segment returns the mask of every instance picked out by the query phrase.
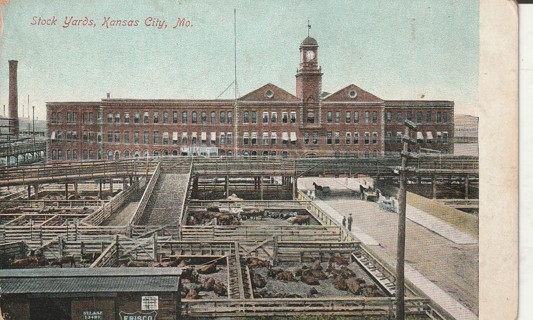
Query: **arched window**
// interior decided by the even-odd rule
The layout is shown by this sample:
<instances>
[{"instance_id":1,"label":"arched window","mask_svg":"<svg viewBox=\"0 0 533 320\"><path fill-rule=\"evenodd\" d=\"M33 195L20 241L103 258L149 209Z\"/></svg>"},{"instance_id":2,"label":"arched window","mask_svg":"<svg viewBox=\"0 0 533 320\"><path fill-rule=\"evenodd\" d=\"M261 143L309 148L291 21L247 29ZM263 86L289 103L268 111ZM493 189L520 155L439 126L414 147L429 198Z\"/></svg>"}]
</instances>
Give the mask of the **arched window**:
<instances>
[{"instance_id":1,"label":"arched window","mask_svg":"<svg viewBox=\"0 0 533 320\"><path fill-rule=\"evenodd\" d=\"M140 152L139 151L135 151L134 156L135 158L139 158L140 156Z\"/></svg>"},{"instance_id":2,"label":"arched window","mask_svg":"<svg viewBox=\"0 0 533 320\"><path fill-rule=\"evenodd\" d=\"M117 160L119 160L120 156L120 152L119 151L115 151L114 155L114 159Z\"/></svg>"},{"instance_id":3,"label":"arched window","mask_svg":"<svg viewBox=\"0 0 533 320\"><path fill-rule=\"evenodd\" d=\"M172 156L177 156L178 155L178 151L177 150L173 150L172 152Z\"/></svg>"},{"instance_id":4,"label":"arched window","mask_svg":"<svg viewBox=\"0 0 533 320\"><path fill-rule=\"evenodd\" d=\"M113 158L113 152L110 150L108 150L107 153L107 158L108 160L112 160Z\"/></svg>"},{"instance_id":5,"label":"arched window","mask_svg":"<svg viewBox=\"0 0 533 320\"><path fill-rule=\"evenodd\" d=\"M125 159L129 159L130 155L130 153L127 149L124 153L124 157Z\"/></svg>"}]
</instances>

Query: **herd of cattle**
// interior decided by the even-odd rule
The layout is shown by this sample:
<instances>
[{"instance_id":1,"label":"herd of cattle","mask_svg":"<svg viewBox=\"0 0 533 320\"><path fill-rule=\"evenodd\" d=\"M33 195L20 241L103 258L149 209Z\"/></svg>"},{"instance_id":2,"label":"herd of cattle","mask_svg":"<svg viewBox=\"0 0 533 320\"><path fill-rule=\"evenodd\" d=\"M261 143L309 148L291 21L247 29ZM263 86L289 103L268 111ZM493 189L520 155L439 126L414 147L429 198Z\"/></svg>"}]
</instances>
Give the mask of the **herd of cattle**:
<instances>
[{"instance_id":1,"label":"herd of cattle","mask_svg":"<svg viewBox=\"0 0 533 320\"><path fill-rule=\"evenodd\" d=\"M0 259L0 269L25 269L43 267L52 267L57 266L62 268L63 266L76 267L76 257L73 255L66 255L56 258L51 259L47 259L41 252L37 250L38 251L32 251L28 257L19 259L16 259L12 257L6 257L2 256ZM79 262L82 264L91 263L95 261L99 255L99 253L89 253L81 256Z\"/></svg>"},{"instance_id":2,"label":"herd of cattle","mask_svg":"<svg viewBox=\"0 0 533 320\"><path fill-rule=\"evenodd\" d=\"M316 260L309 266L304 264L293 273L285 268L272 267L269 262L256 258L250 258L246 261L251 269L251 280L254 288L255 296L259 298L311 298L320 295L320 293L315 286L319 286L323 282L330 281L337 290L347 291L355 295L361 295L369 297L378 297L383 296L382 292L373 284L367 284L363 277L358 277L354 271L348 267L350 260L339 256L332 256L327 263L327 267L324 268L320 260ZM267 288L267 282L272 280L279 281L283 283L292 282L300 282L305 284L311 286L305 296L295 293L286 293L269 291ZM259 271L262 268L267 268L267 277L262 276Z\"/></svg>"},{"instance_id":3,"label":"herd of cattle","mask_svg":"<svg viewBox=\"0 0 533 320\"><path fill-rule=\"evenodd\" d=\"M310 216L307 214L302 214L296 211L285 212L279 211L257 210L226 210L223 212L217 207L210 207L205 210L193 212L188 216L187 225L205 225L213 223L217 225L241 225L241 221L252 220L263 220L266 218L286 220L289 223L293 225L310 225Z\"/></svg>"}]
</instances>

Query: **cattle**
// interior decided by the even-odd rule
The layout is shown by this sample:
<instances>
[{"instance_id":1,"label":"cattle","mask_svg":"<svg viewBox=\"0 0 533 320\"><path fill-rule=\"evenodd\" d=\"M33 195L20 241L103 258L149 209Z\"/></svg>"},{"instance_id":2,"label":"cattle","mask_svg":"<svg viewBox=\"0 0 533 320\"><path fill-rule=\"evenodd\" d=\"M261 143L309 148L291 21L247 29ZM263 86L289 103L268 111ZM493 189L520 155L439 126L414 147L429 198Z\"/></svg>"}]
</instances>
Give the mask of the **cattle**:
<instances>
[{"instance_id":1,"label":"cattle","mask_svg":"<svg viewBox=\"0 0 533 320\"><path fill-rule=\"evenodd\" d=\"M75 267L75 260L74 256L70 255L66 255L68 256L63 256L57 259L53 260L50 264L53 266L58 265L62 268L63 266L63 264L70 264L70 267Z\"/></svg>"},{"instance_id":2,"label":"cattle","mask_svg":"<svg viewBox=\"0 0 533 320\"><path fill-rule=\"evenodd\" d=\"M315 260L311 266L311 269L314 270L320 271L324 269L323 268L319 259L318 259L316 260Z\"/></svg>"},{"instance_id":3,"label":"cattle","mask_svg":"<svg viewBox=\"0 0 533 320\"><path fill-rule=\"evenodd\" d=\"M330 256L329 262L338 264L339 265L347 265L351 262L350 261L348 258L344 258L339 256L332 256L331 258Z\"/></svg>"},{"instance_id":4,"label":"cattle","mask_svg":"<svg viewBox=\"0 0 533 320\"><path fill-rule=\"evenodd\" d=\"M200 299L200 295L199 297L197 290L195 288L191 288L185 297L185 299Z\"/></svg>"},{"instance_id":5,"label":"cattle","mask_svg":"<svg viewBox=\"0 0 533 320\"><path fill-rule=\"evenodd\" d=\"M319 280L324 280L328 278L328 277L323 271L319 270L310 270L310 273L311 275Z\"/></svg>"},{"instance_id":6,"label":"cattle","mask_svg":"<svg viewBox=\"0 0 533 320\"><path fill-rule=\"evenodd\" d=\"M228 214L219 214L217 217L217 223L220 225L239 225L241 224L238 218L232 215Z\"/></svg>"},{"instance_id":7,"label":"cattle","mask_svg":"<svg viewBox=\"0 0 533 320\"><path fill-rule=\"evenodd\" d=\"M294 217L292 217L287 219L287 221L293 225L296 224L300 225L304 224L309 225L310 217L307 215L298 215Z\"/></svg>"},{"instance_id":8,"label":"cattle","mask_svg":"<svg viewBox=\"0 0 533 320\"><path fill-rule=\"evenodd\" d=\"M81 261L81 262L88 263L93 263L100 255L100 253L96 253L97 252L93 253L88 253L82 254Z\"/></svg>"},{"instance_id":9,"label":"cattle","mask_svg":"<svg viewBox=\"0 0 533 320\"><path fill-rule=\"evenodd\" d=\"M345 280L345 281L348 291L355 295L360 294L361 287L359 282L356 277L352 277Z\"/></svg>"},{"instance_id":10,"label":"cattle","mask_svg":"<svg viewBox=\"0 0 533 320\"><path fill-rule=\"evenodd\" d=\"M39 266L41 262L38 258L34 257L28 257L30 258L18 259L15 260L11 263L10 268L13 269L20 269L35 268Z\"/></svg>"},{"instance_id":11,"label":"cattle","mask_svg":"<svg viewBox=\"0 0 533 320\"><path fill-rule=\"evenodd\" d=\"M267 283L265 279L260 274L254 273L252 276L252 283L254 288L263 288L265 287Z\"/></svg>"},{"instance_id":12,"label":"cattle","mask_svg":"<svg viewBox=\"0 0 533 320\"><path fill-rule=\"evenodd\" d=\"M319 293L315 287L312 287L309 291L307 295L308 298L312 298L319 294Z\"/></svg>"},{"instance_id":13,"label":"cattle","mask_svg":"<svg viewBox=\"0 0 533 320\"><path fill-rule=\"evenodd\" d=\"M209 274L216 273L217 271L216 265L215 263L211 263L211 264L201 266L197 268L197 272L200 274Z\"/></svg>"},{"instance_id":14,"label":"cattle","mask_svg":"<svg viewBox=\"0 0 533 320\"><path fill-rule=\"evenodd\" d=\"M188 268L182 268L182 270L181 279L185 279L191 282L192 283L197 283L198 281L198 274L196 270L192 267Z\"/></svg>"},{"instance_id":15,"label":"cattle","mask_svg":"<svg viewBox=\"0 0 533 320\"><path fill-rule=\"evenodd\" d=\"M278 274L283 272L283 270L279 268L270 268L270 266L267 274L267 276L271 278L275 278Z\"/></svg>"},{"instance_id":16,"label":"cattle","mask_svg":"<svg viewBox=\"0 0 533 320\"><path fill-rule=\"evenodd\" d=\"M270 266L270 262L257 258L255 258L251 257L253 258L248 258L246 261L250 268L255 268L268 267Z\"/></svg>"},{"instance_id":17,"label":"cattle","mask_svg":"<svg viewBox=\"0 0 533 320\"><path fill-rule=\"evenodd\" d=\"M348 289L344 278L341 277L343 276L338 275L340 276L336 276L333 283L335 288L339 290L345 291Z\"/></svg>"},{"instance_id":18,"label":"cattle","mask_svg":"<svg viewBox=\"0 0 533 320\"><path fill-rule=\"evenodd\" d=\"M281 271L283 272L279 273L275 276L275 280L283 281L286 282L293 281L297 281L294 277L292 273L289 271Z\"/></svg>"},{"instance_id":19,"label":"cattle","mask_svg":"<svg viewBox=\"0 0 533 320\"><path fill-rule=\"evenodd\" d=\"M257 220L259 217L262 221L263 220L265 216L265 212L260 210L255 210L251 211L246 211L240 214L243 219L252 219Z\"/></svg>"},{"instance_id":20,"label":"cattle","mask_svg":"<svg viewBox=\"0 0 533 320\"><path fill-rule=\"evenodd\" d=\"M313 183L313 187L314 185L315 192L323 191L323 187L322 186L317 184L314 182Z\"/></svg>"},{"instance_id":21,"label":"cattle","mask_svg":"<svg viewBox=\"0 0 533 320\"><path fill-rule=\"evenodd\" d=\"M215 279L211 277L207 277L203 282L201 288L201 290L206 291L212 291L215 284Z\"/></svg>"},{"instance_id":22,"label":"cattle","mask_svg":"<svg viewBox=\"0 0 533 320\"><path fill-rule=\"evenodd\" d=\"M151 266L151 262L141 261L129 261L126 266L129 267L149 267Z\"/></svg>"},{"instance_id":23,"label":"cattle","mask_svg":"<svg viewBox=\"0 0 533 320\"><path fill-rule=\"evenodd\" d=\"M311 270L306 270L302 272L302 276L300 278L301 281L309 285L320 285L320 283L317 279L317 278L313 276Z\"/></svg>"},{"instance_id":24,"label":"cattle","mask_svg":"<svg viewBox=\"0 0 533 320\"><path fill-rule=\"evenodd\" d=\"M341 266L340 274L343 278L348 279L346 278L356 277L356 273L350 269L344 266L342 268Z\"/></svg>"},{"instance_id":25,"label":"cattle","mask_svg":"<svg viewBox=\"0 0 533 320\"><path fill-rule=\"evenodd\" d=\"M227 290L226 286L222 283L220 282L216 282L213 288L213 291L219 296L227 296Z\"/></svg>"}]
</instances>

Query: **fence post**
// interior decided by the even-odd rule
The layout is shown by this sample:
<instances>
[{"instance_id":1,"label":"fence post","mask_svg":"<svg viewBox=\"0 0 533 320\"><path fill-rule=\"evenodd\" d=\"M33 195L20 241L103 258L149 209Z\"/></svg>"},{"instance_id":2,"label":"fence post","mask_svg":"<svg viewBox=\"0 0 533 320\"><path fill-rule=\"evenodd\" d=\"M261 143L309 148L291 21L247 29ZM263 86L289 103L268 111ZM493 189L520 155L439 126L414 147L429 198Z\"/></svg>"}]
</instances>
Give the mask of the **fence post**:
<instances>
[{"instance_id":1,"label":"fence post","mask_svg":"<svg viewBox=\"0 0 533 320\"><path fill-rule=\"evenodd\" d=\"M120 252L119 239L119 235L117 235L119 234L115 235L115 239L116 253L116 260L117 264L119 263L120 259Z\"/></svg>"},{"instance_id":2,"label":"fence post","mask_svg":"<svg viewBox=\"0 0 533 320\"><path fill-rule=\"evenodd\" d=\"M63 257L63 237L61 236L59 236L58 241L59 249L59 253L60 257Z\"/></svg>"},{"instance_id":3,"label":"fence post","mask_svg":"<svg viewBox=\"0 0 533 320\"><path fill-rule=\"evenodd\" d=\"M158 261L158 249L157 236L157 232L154 232L153 235L153 251L152 249L153 255L153 261L156 262Z\"/></svg>"},{"instance_id":4,"label":"fence post","mask_svg":"<svg viewBox=\"0 0 533 320\"><path fill-rule=\"evenodd\" d=\"M278 240L277 236L273 236L273 265L276 266L278 265Z\"/></svg>"}]
</instances>

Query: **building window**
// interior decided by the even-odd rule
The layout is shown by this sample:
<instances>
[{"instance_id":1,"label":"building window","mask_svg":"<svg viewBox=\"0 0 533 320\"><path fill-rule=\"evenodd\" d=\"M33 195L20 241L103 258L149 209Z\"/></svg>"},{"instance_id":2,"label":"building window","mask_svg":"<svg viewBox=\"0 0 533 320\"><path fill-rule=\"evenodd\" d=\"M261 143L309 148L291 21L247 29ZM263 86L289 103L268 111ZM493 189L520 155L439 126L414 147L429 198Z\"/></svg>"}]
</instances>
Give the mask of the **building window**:
<instances>
[{"instance_id":1,"label":"building window","mask_svg":"<svg viewBox=\"0 0 533 320\"><path fill-rule=\"evenodd\" d=\"M276 122L277 124L277 112L272 112L271 115L271 123L275 124Z\"/></svg>"},{"instance_id":2,"label":"building window","mask_svg":"<svg viewBox=\"0 0 533 320\"><path fill-rule=\"evenodd\" d=\"M412 121L412 115L411 111L407 111L406 114L406 119L410 121Z\"/></svg>"},{"instance_id":3,"label":"building window","mask_svg":"<svg viewBox=\"0 0 533 320\"><path fill-rule=\"evenodd\" d=\"M183 113L182 111L182 124L187 124L188 122L188 114L185 110Z\"/></svg>"},{"instance_id":4,"label":"building window","mask_svg":"<svg viewBox=\"0 0 533 320\"><path fill-rule=\"evenodd\" d=\"M304 134L304 143L305 145L309 144L309 134L310 133L306 132Z\"/></svg>"},{"instance_id":5,"label":"building window","mask_svg":"<svg viewBox=\"0 0 533 320\"><path fill-rule=\"evenodd\" d=\"M149 112L144 112L143 121L144 124L148 124L149 122Z\"/></svg>"},{"instance_id":6,"label":"building window","mask_svg":"<svg viewBox=\"0 0 533 320\"><path fill-rule=\"evenodd\" d=\"M365 123L369 123L370 121L370 113L369 111L365 111Z\"/></svg>"},{"instance_id":7,"label":"building window","mask_svg":"<svg viewBox=\"0 0 533 320\"><path fill-rule=\"evenodd\" d=\"M134 133L134 144L137 145L139 144L139 133L140 132L136 131Z\"/></svg>"},{"instance_id":8,"label":"building window","mask_svg":"<svg viewBox=\"0 0 533 320\"><path fill-rule=\"evenodd\" d=\"M436 115L436 121L437 123L441 123L442 121L442 114L441 112L437 112Z\"/></svg>"},{"instance_id":9,"label":"building window","mask_svg":"<svg viewBox=\"0 0 533 320\"><path fill-rule=\"evenodd\" d=\"M129 131L125 131L124 134L124 143L126 144L130 144L130 138Z\"/></svg>"},{"instance_id":10,"label":"building window","mask_svg":"<svg viewBox=\"0 0 533 320\"><path fill-rule=\"evenodd\" d=\"M67 150L67 160L71 160L71 151L69 150Z\"/></svg>"},{"instance_id":11,"label":"building window","mask_svg":"<svg viewBox=\"0 0 533 320\"><path fill-rule=\"evenodd\" d=\"M330 111L328 111L326 115L326 119L327 123L332 123L332 112Z\"/></svg>"},{"instance_id":12,"label":"building window","mask_svg":"<svg viewBox=\"0 0 533 320\"><path fill-rule=\"evenodd\" d=\"M373 144L377 144L378 135L377 132L373 132L372 137L372 142Z\"/></svg>"},{"instance_id":13,"label":"building window","mask_svg":"<svg viewBox=\"0 0 533 320\"><path fill-rule=\"evenodd\" d=\"M94 117L92 112L89 112L88 117L89 115L89 122L91 125L94 121Z\"/></svg>"},{"instance_id":14,"label":"building window","mask_svg":"<svg viewBox=\"0 0 533 320\"><path fill-rule=\"evenodd\" d=\"M92 160L94 159L94 154L93 150L89 150L89 159Z\"/></svg>"},{"instance_id":15,"label":"building window","mask_svg":"<svg viewBox=\"0 0 533 320\"><path fill-rule=\"evenodd\" d=\"M312 124L315 122L315 116L313 111L308 111L307 116L307 123Z\"/></svg>"},{"instance_id":16,"label":"building window","mask_svg":"<svg viewBox=\"0 0 533 320\"><path fill-rule=\"evenodd\" d=\"M350 132L346 132L345 135L345 144L347 145L351 144L351 134Z\"/></svg>"},{"instance_id":17,"label":"building window","mask_svg":"<svg viewBox=\"0 0 533 320\"><path fill-rule=\"evenodd\" d=\"M130 158L130 154L128 150L127 149L124 153L124 157L125 159L129 159Z\"/></svg>"},{"instance_id":18,"label":"building window","mask_svg":"<svg viewBox=\"0 0 533 320\"><path fill-rule=\"evenodd\" d=\"M111 132L108 132L107 135L107 141L110 145L112 142L113 136ZM67 132L67 139L69 142L70 138L70 132Z\"/></svg>"},{"instance_id":19,"label":"building window","mask_svg":"<svg viewBox=\"0 0 533 320\"><path fill-rule=\"evenodd\" d=\"M349 124L350 122L351 124L351 113L350 111L346 111L345 114L345 123Z\"/></svg>"},{"instance_id":20,"label":"building window","mask_svg":"<svg viewBox=\"0 0 533 320\"><path fill-rule=\"evenodd\" d=\"M163 140L162 144L164 145L168 145L169 139L169 133L167 132L163 132Z\"/></svg>"},{"instance_id":21,"label":"building window","mask_svg":"<svg viewBox=\"0 0 533 320\"><path fill-rule=\"evenodd\" d=\"M269 141L268 132L264 132L262 135L262 144L264 145L268 145L269 143Z\"/></svg>"},{"instance_id":22,"label":"building window","mask_svg":"<svg viewBox=\"0 0 533 320\"><path fill-rule=\"evenodd\" d=\"M335 132L334 134L335 144L340 144L340 132Z\"/></svg>"},{"instance_id":23,"label":"building window","mask_svg":"<svg viewBox=\"0 0 533 320\"><path fill-rule=\"evenodd\" d=\"M164 111L166 112L163 112L163 124L168 124L169 116L168 112Z\"/></svg>"},{"instance_id":24,"label":"building window","mask_svg":"<svg viewBox=\"0 0 533 320\"><path fill-rule=\"evenodd\" d=\"M446 143L444 144L448 143L448 132L443 132L442 135L443 133L442 140L443 138L443 143Z\"/></svg>"},{"instance_id":25,"label":"building window","mask_svg":"<svg viewBox=\"0 0 533 320\"><path fill-rule=\"evenodd\" d=\"M277 134L276 132L272 132L271 135L271 145L276 145L277 141Z\"/></svg>"},{"instance_id":26,"label":"building window","mask_svg":"<svg viewBox=\"0 0 533 320\"><path fill-rule=\"evenodd\" d=\"M227 142L226 140L228 146L232 145L232 133L228 132L227 135L227 140L226 138ZM231 112L228 112L228 122L229 120L229 116Z\"/></svg>"},{"instance_id":27,"label":"building window","mask_svg":"<svg viewBox=\"0 0 533 320\"><path fill-rule=\"evenodd\" d=\"M107 153L107 160L112 160L113 158L113 152L110 150L108 150Z\"/></svg>"},{"instance_id":28,"label":"building window","mask_svg":"<svg viewBox=\"0 0 533 320\"><path fill-rule=\"evenodd\" d=\"M335 123L338 123L336 124L340 123L340 111L336 111L335 114Z\"/></svg>"},{"instance_id":29,"label":"building window","mask_svg":"<svg viewBox=\"0 0 533 320\"><path fill-rule=\"evenodd\" d=\"M88 135L88 140L89 144L92 144L94 141L94 134L93 132L89 132Z\"/></svg>"},{"instance_id":30,"label":"building window","mask_svg":"<svg viewBox=\"0 0 533 320\"><path fill-rule=\"evenodd\" d=\"M257 145L257 134L256 132L252 132L251 141L252 139L252 145L255 145L253 146Z\"/></svg>"},{"instance_id":31,"label":"building window","mask_svg":"<svg viewBox=\"0 0 533 320\"><path fill-rule=\"evenodd\" d=\"M211 124L215 124L216 122L216 112L214 111L212 111L210 115L210 122Z\"/></svg>"},{"instance_id":32,"label":"building window","mask_svg":"<svg viewBox=\"0 0 533 320\"><path fill-rule=\"evenodd\" d=\"M422 124L422 113L421 111L417 111L416 114L416 123L420 124L421 122Z\"/></svg>"},{"instance_id":33,"label":"building window","mask_svg":"<svg viewBox=\"0 0 533 320\"><path fill-rule=\"evenodd\" d=\"M57 123L60 124L62 123L62 114L63 113L59 112L57 114Z\"/></svg>"},{"instance_id":34,"label":"building window","mask_svg":"<svg viewBox=\"0 0 533 320\"><path fill-rule=\"evenodd\" d=\"M255 124L256 122L257 124L257 111L251 111L251 123Z\"/></svg>"},{"instance_id":35,"label":"building window","mask_svg":"<svg viewBox=\"0 0 533 320\"><path fill-rule=\"evenodd\" d=\"M369 132L365 132L364 135L364 144L367 145L370 143L370 134Z\"/></svg>"},{"instance_id":36,"label":"building window","mask_svg":"<svg viewBox=\"0 0 533 320\"><path fill-rule=\"evenodd\" d=\"M225 135L224 133L220 133L219 142L220 145L224 145L225 143Z\"/></svg>"},{"instance_id":37,"label":"building window","mask_svg":"<svg viewBox=\"0 0 533 320\"><path fill-rule=\"evenodd\" d=\"M330 145L332 144L332 133L333 132L329 131L327 133L327 144Z\"/></svg>"},{"instance_id":38,"label":"building window","mask_svg":"<svg viewBox=\"0 0 533 320\"><path fill-rule=\"evenodd\" d=\"M155 145L159 144L159 136L158 131L154 131L153 136L153 144L157 144Z\"/></svg>"},{"instance_id":39,"label":"building window","mask_svg":"<svg viewBox=\"0 0 533 320\"><path fill-rule=\"evenodd\" d=\"M296 112L290 112L290 119L291 123L296 123Z\"/></svg>"},{"instance_id":40,"label":"building window","mask_svg":"<svg viewBox=\"0 0 533 320\"><path fill-rule=\"evenodd\" d=\"M58 150L58 160L62 160L63 158L63 154L62 150Z\"/></svg>"},{"instance_id":41,"label":"building window","mask_svg":"<svg viewBox=\"0 0 533 320\"><path fill-rule=\"evenodd\" d=\"M268 124L268 112L263 112L262 119L262 123L266 124L267 122Z\"/></svg>"},{"instance_id":42,"label":"building window","mask_svg":"<svg viewBox=\"0 0 533 320\"><path fill-rule=\"evenodd\" d=\"M114 135L115 143L118 144L120 143L120 132L116 131Z\"/></svg>"},{"instance_id":43,"label":"building window","mask_svg":"<svg viewBox=\"0 0 533 320\"><path fill-rule=\"evenodd\" d=\"M248 132L244 132L243 137L243 145L247 146L248 144L249 146L249 134Z\"/></svg>"},{"instance_id":44,"label":"building window","mask_svg":"<svg viewBox=\"0 0 533 320\"><path fill-rule=\"evenodd\" d=\"M206 124L207 120L206 116L206 112L204 111L202 111L201 114L201 122L202 124Z\"/></svg>"},{"instance_id":45,"label":"building window","mask_svg":"<svg viewBox=\"0 0 533 320\"><path fill-rule=\"evenodd\" d=\"M178 123L178 113L177 111L173 111L172 120L173 123L176 124Z\"/></svg>"},{"instance_id":46,"label":"building window","mask_svg":"<svg viewBox=\"0 0 533 320\"><path fill-rule=\"evenodd\" d=\"M402 112L397 112L397 118L396 116L397 123L402 123Z\"/></svg>"},{"instance_id":47,"label":"building window","mask_svg":"<svg viewBox=\"0 0 533 320\"><path fill-rule=\"evenodd\" d=\"M359 113L358 111L354 111L354 123L359 123Z\"/></svg>"},{"instance_id":48,"label":"building window","mask_svg":"<svg viewBox=\"0 0 533 320\"><path fill-rule=\"evenodd\" d=\"M243 123L249 123L249 111L244 111L243 114Z\"/></svg>"},{"instance_id":49,"label":"building window","mask_svg":"<svg viewBox=\"0 0 533 320\"><path fill-rule=\"evenodd\" d=\"M56 112L52 112L51 117L51 123L55 123L57 121L56 118Z\"/></svg>"},{"instance_id":50,"label":"building window","mask_svg":"<svg viewBox=\"0 0 533 320\"><path fill-rule=\"evenodd\" d=\"M140 116L139 112L135 112L134 115L134 123L137 124L138 124L140 120Z\"/></svg>"},{"instance_id":51,"label":"building window","mask_svg":"<svg viewBox=\"0 0 533 320\"><path fill-rule=\"evenodd\" d=\"M143 144L148 145L149 143L149 133L146 131L144 131L143 136Z\"/></svg>"},{"instance_id":52,"label":"building window","mask_svg":"<svg viewBox=\"0 0 533 320\"><path fill-rule=\"evenodd\" d=\"M386 123L389 124L392 122L392 113L390 112L386 112Z\"/></svg>"},{"instance_id":53,"label":"building window","mask_svg":"<svg viewBox=\"0 0 533 320\"><path fill-rule=\"evenodd\" d=\"M354 132L354 138L353 143L356 144L354 145L359 144L359 134L358 132Z\"/></svg>"},{"instance_id":54,"label":"building window","mask_svg":"<svg viewBox=\"0 0 533 320\"><path fill-rule=\"evenodd\" d=\"M287 124L288 122L288 113L286 112L282 112L282 122L283 124Z\"/></svg>"},{"instance_id":55,"label":"building window","mask_svg":"<svg viewBox=\"0 0 533 320\"><path fill-rule=\"evenodd\" d=\"M193 111L191 117L191 122L193 123L197 123L197 112L195 111Z\"/></svg>"},{"instance_id":56,"label":"building window","mask_svg":"<svg viewBox=\"0 0 533 320\"><path fill-rule=\"evenodd\" d=\"M432 113L431 111L427 111L426 116L426 121L427 123L431 123L432 121Z\"/></svg>"},{"instance_id":57,"label":"building window","mask_svg":"<svg viewBox=\"0 0 533 320\"><path fill-rule=\"evenodd\" d=\"M124 122L125 124L129 124L130 122L130 115L129 113L125 113L124 118Z\"/></svg>"},{"instance_id":58,"label":"building window","mask_svg":"<svg viewBox=\"0 0 533 320\"><path fill-rule=\"evenodd\" d=\"M377 117L378 119L377 114L377 113L378 112L374 111L372 113L372 121L373 123L377 123Z\"/></svg>"},{"instance_id":59,"label":"building window","mask_svg":"<svg viewBox=\"0 0 533 320\"><path fill-rule=\"evenodd\" d=\"M153 123L156 124L154 123L159 123L159 113L160 112L157 111L153 112Z\"/></svg>"},{"instance_id":60,"label":"building window","mask_svg":"<svg viewBox=\"0 0 533 320\"><path fill-rule=\"evenodd\" d=\"M318 144L318 132L314 131L316 132L313 132L313 143L314 145Z\"/></svg>"},{"instance_id":61,"label":"building window","mask_svg":"<svg viewBox=\"0 0 533 320\"><path fill-rule=\"evenodd\" d=\"M227 122L228 124L232 124L233 122L232 116L232 112L230 111L228 111L227 114Z\"/></svg>"},{"instance_id":62,"label":"building window","mask_svg":"<svg viewBox=\"0 0 533 320\"><path fill-rule=\"evenodd\" d=\"M192 134L192 142L191 140L192 145L197 145L197 134L198 133L194 132Z\"/></svg>"},{"instance_id":63,"label":"building window","mask_svg":"<svg viewBox=\"0 0 533 320\"><path fill-rule=\"evenodd\" d=\"M121 119L119 118L121 118L120 113L116 113L115 116L115 123L119 124Z\"/></svg>"},{"instance_id":64,"label":"building window","mask_svg":"<svg viewBox=\"0 0 533 320\"><path fill-rule=\"evenodd\" d=\"M396 143L400 144L402 141L402 134L401 132L397 132L396 139Z\"/></svg>"},{"instance_id":65,"label":"building window","mask_svg":"<svg viewBox=\"0 0 533 320\"><path fill-rule=\"evenodd\" d=\"M386 142L388 143L392 142L392 132L387 132L386 135Z\"/></svg>"},{"instance_id":66,"label":"building window","mask_svg":"<svg viewBox=\"0 0 533 320\"><path fill-rule=\"evenodd\" d=\"M113 122L113 115L110 111L110 113L108 113L107 118L107 123L110 124ZM71 121L68 121L71 119L69 119L70 117L70 113L67 113L67 123Z\"/></svg>"},{"instance_id":67,"label":"building window","mask_svg":"<svg viewBox=\"0 0 533 320\"><path fill-rule=\"evenodd\" d=\"M188 144L188 140L187 133L183 133L182 135L182 139L181 143L182 145L186 145Z\"/></svg>"},{"instance_id":68,"label":"building window","mask_svg":"<svg viewBox=\"0 0 533 320\"><path fill-rule=\"evenodd\" d=\"M373 150L373 157L376 158L377 158L378 155L377 150Z\"/></svg>"},{"instance_id":69,"label":"building window","mask_svg":"<svg viewBox=\"0 0 533 320\"><path fill-rule=\"evenodd\" d=\"M443 112L443 122L446 123L448 122L448 114L447 112Z\"/></svg>"},{"instance_id":70,"label":"building window","mask_svg":"<svg viewBox=\"0 0 533 320\"><path fill-rule=\"evenodd\" d=\"M221 111L220 114L219 122L222 124L226 123L225 122L225 112L223 111Z\"/></svg>"}]
</instances>

